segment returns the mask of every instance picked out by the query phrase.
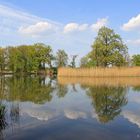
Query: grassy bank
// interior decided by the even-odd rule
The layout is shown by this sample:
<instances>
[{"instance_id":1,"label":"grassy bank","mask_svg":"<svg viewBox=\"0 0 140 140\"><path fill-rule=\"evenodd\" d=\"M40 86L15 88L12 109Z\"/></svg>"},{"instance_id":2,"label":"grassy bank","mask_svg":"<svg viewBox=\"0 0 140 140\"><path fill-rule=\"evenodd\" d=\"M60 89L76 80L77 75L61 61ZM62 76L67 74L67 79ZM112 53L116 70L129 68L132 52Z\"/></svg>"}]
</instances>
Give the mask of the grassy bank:
<instances>
[{"instance_id":1,"label":"grassy bank","mask_svg":"<svg viewBox=\"0 0 140 140\"><path fill-rule=\"evenodd\" d=\"M140 76L140 67L122 67L120 68L59 68L58 71L58 77L136 77Z\"/></svg>"}]
</instances>

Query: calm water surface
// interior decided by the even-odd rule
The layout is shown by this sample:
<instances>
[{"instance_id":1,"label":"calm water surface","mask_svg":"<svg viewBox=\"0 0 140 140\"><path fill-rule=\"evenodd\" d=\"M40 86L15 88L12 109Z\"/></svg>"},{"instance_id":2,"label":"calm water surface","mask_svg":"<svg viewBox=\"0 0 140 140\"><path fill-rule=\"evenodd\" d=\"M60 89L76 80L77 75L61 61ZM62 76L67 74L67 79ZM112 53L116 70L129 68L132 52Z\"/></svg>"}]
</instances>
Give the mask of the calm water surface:
<instances>
[{"instance_id":1,"label":"calm water surface","mask_svg":"<svg viewBox=\"0 0 140 140\"><path fill-rule=\"evenodd\" d=\"M121 81L116 82L117 80L108 80L105 82L101 79L97 81L84 79L77 81L70 82L70 79L51 79L47 77L37 77L33 76L27 77L20 77L4 76L0 78L0 108L2 111L0 111L0 139L7 140L76 140L131 140L140 139L140 79L134 80L133 78L128 81L126 79ZM1 115L3 111L4 115ZM114 81L117 83L112 83Z\"/></svg>"}]
</instances>

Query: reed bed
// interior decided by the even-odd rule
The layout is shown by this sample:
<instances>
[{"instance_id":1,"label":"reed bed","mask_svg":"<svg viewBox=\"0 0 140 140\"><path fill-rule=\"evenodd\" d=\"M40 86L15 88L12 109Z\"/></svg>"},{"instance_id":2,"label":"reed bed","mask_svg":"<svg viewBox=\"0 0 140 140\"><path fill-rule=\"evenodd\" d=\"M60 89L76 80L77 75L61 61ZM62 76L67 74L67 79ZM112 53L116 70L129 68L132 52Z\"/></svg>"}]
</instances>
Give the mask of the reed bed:
<instances>
[{"instance_id":1,"label":"reed bed","mask_svg":"<svg viewBox=\"0 0 140 140\"><path fill-rule=\"evenodd\" d=\"M115 77L111 78L111 77L109 78L105 77L99 78L93 77L95 78L91 77L58 77L58 80L59 84L63 85L74 84L79 84L87 86L101 86L105 85L110 86L135 86L133 87L137 86L140 86L140 77Z\"/></svg>"},{"instance_id":2,"label":"reed bed","mask_svg":"<svg viewBox=\"0 0 140 140\"><path fill-rule=\"evenodd\" d=\"M140 67L122 67L118 68L114 67L116 68L59 68L58 71L58 77L140 77Z\"/></svg>"}]
</instances>

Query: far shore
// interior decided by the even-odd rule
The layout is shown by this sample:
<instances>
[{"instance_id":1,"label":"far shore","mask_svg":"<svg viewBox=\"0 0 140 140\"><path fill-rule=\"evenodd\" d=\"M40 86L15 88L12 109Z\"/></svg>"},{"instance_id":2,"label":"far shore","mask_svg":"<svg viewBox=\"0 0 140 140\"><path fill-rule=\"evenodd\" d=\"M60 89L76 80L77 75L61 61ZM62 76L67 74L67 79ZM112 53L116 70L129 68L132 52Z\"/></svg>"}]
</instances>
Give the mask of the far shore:
<instances>
[{"instance_id":1,"label":"far shore","mask_svg":"<svg viewBox=\"0 0 140 140\"><path fill-rule=\"evenodd\" d=\"M36 72L35 71L29 72L15 72L6 70L0 71L0 75L48 75L53 76L51 75L56 75L56 71L52 70L54 69L47 70L49 69L45 70L41 70Z\"/></svg>"}]
</instances>

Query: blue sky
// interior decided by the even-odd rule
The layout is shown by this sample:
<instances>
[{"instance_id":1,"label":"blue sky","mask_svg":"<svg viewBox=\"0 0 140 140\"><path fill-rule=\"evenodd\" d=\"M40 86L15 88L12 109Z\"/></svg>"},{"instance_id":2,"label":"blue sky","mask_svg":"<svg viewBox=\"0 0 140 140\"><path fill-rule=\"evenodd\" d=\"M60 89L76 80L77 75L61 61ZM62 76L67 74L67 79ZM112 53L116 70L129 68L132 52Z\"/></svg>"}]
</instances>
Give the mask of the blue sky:
<instances>
[{"instance_id":1,"label":"blue sky","mask_svg":"<svg viewBox=\"0 0 140 140\"><path fill-rule=\"evenodd\" d=\"M0 36L1 40L0 42L0 46L16 45L25 44L30 44L38 42L46 43L52 46L55 53L59 49L64 49L70 55L76 54L80 57L88 53L92 49L90 47L94 40L100 27L105 26L112 28L118 33L119 33L128 47L130 55L140 53L140 1L136 0L21 0L0 0Z\"/></svg>"}]
</instances>

